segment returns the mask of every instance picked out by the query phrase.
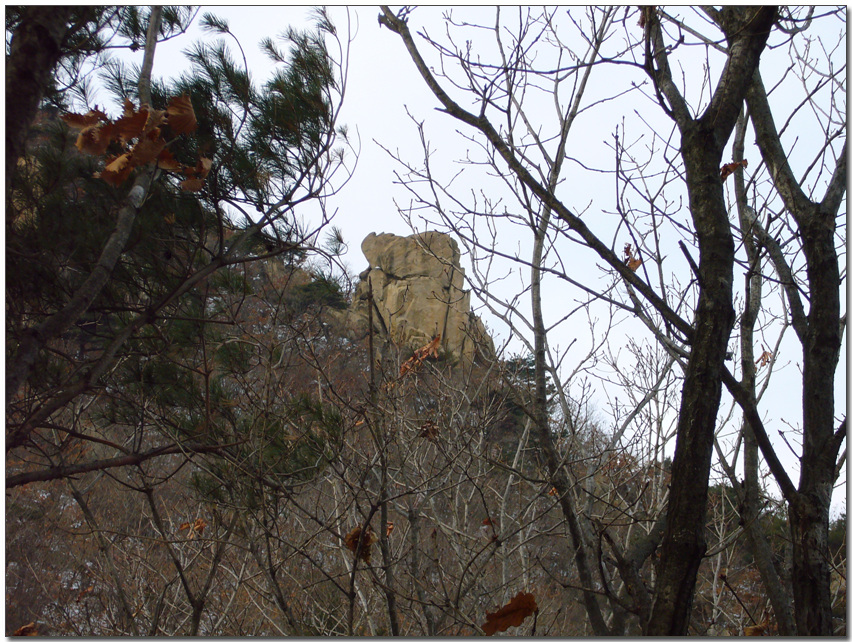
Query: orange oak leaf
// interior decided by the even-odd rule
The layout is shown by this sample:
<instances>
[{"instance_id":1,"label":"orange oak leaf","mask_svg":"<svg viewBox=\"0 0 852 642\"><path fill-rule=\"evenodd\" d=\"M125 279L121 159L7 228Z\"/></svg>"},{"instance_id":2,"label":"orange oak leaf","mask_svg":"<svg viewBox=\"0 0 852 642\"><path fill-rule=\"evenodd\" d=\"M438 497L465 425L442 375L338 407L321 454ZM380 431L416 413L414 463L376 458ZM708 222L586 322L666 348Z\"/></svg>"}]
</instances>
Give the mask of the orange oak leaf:
<instances>
[{"instance_id":1,"label":"orange oak leaf","mask_svg":"<svg viewBox=\"0 0 852 642\"><path fill-rule=\"evenodd\" d=\"M71 127L77 129L84 129L94 125L100 122L106 122L110 119L100 110L94 109L83 115L72 113L65 114L61 116L62 120Z\"/></svg>"},{"instance_id":2,"label":"orange oak leaf","mask_svg":"<svg viewBox=\"0 0 852 642\"><path fill-rule=\"evenodd\" d=\"M86 114L66 114L61 117L70 126L82 130L75 144L80 151L97 155L104 155L112 142L120 143L126 153L109 158L103 171L94 175L116 186L127 179L132 169L156 160L161 168L173 171L182 171L187 179L180 184L185 191L199 191L203 186L203 182L212 165L212 160L201 157L195 167L183 167L165 147L168 142L164 138L160 127L167 119L172 132L176 134L188 133L196 129L195 115L188 94L171 99L166 110L153 110L146 104L137 109L129 99L125 99L123 106L123 115L114 122L98 109L91 110ZM131 150L130 143L133 139L137 141Z\"/></svg>"},{"instance_id":3,"label":"orange oak leaf","mask_svg":"<svg viewBox=\"0 0 852 642\"><path fill-rule=\"evenodd\" d=\"M132 139L140 137L148 118L148 110L142 110L138 112L132 112L121 117L114 123L115 133L120 140L126 142Z\"/></svg>"},{"instance_id":4,"label":"orange oak leaf","mask_svg":"<svg viewBox=\"0 0 852 642\"><path fill-rule=\"evenodd\" d=\"M199 178L192 178L181 181L180 186L184 191L194 192L198 192L202 189L204 184L204 180Z\"/></svg>"},{"instance_id":5,"label":"orange oak leaf","mask_svg":"<svg viewBox=\"0 0 852 642\"><path fill-rule=\"evenodd\" d=\"M437 358L439 354L437 350L441 340L441 335L439 332L430 342L430 343L416 351L415 354L420 361L430 356Z\"/></svg>"},{"instance_id":6,"label":"orange oak leaf","mask_svg":"<svg viewBox=\"0 0 852 642\"><path fill-rule=\"evenodd\" d=\"M168 148L164 148L157 157L158 165L161 169L171 171L178 171L182 168L182 164L177 161Z\"/></svg>"},{"instance_id":7,"label":"orange oak leaf","mask_svg":"<svg viewBox=\"0 0 852 642\"><path fill-rule=\"evenodd\" d=\"M119 156L108 159L107 164L103 171L99 172L94 175L95 178L100 178L116 187L127 179L133 167L130 161L131 154L129 152Z\"/></svg>"},{"instance_id":8,"label":"orange oak leaf","mask_svg":"<svg viewBox=\"0 0 852 642\"><path fill-rule=\"evenodd\" d=\"M748 163L747 159L743 159L742 161L729 163L724 165L720 168L720 175L722 182L737 169L741 167L746 168L748 167Z\"/></svg>"},{"instance_id":9,"label":"orange oak leaf","mask_svg":"<svg viewBox=\"0 0 852 642\"><path fill-rule=\"evenodd\" d=\"M38 636L39 634L34 622L30 623L22 626L15 631L11 636Z\"/></svg>"},{"instance_id":10,"label":"orange oak leaf","mask_svg":"<svg viewBox=\"0 0 852 642\"><path fill-rule=\"evenodd\" d=\"M413 357L411 357L401 365L399 377L403 377L404 376L413 369L416 363Z\"/></svg>"},{"instance_id":11,"label":"orange oak leaf","mask_svg":"<svg viewBox=\"0 0 852 642\"><path fill-rule=\"evenodd\" d=\"M394 524L392 521L388 521L386 525L386 535L390 537L390 535L394 529Z\"/></svg>"},{"instance_id":12,"label":"orange oak leaf","mask_svg":"<svg viewBox=\"0 0 852 642\"><path fill-rule=\"evenodd\" d=\"M78 136L76 143L76 147L82 152L97 155L101 155L105 153L114 135L114 126L109 123L97 123L82 130Z\"/></svg>"},{"instance_id":13,"label":"orange oak leaf","mask_svg":"<svg viewBox=\"0 0 852 642\"><path fill-rule=\"evenodd\" d=\"M481 627L484 633L490 636L498 632L506 631L509 627L518 626L530 615L538 612L538 607L536 603L534 595L530 593L519 592L510 602L494 613L490 613L486 614L486 621Z\"/></svg>"},{"instance_id":14,"label":"orange oak leaf","mask_svg":"<svg viewBox=\"0 0 852 642\"><path fill-rule=\"evenodd\" d=\"M212 160L207 158L201 157L194 167L185 166L181 168L182 173L188 178L196 178L205 179L212 166Z\"/></svg>"},{"instance_id":15,"label":"orange oak leaf","mask_svg":"<svg viewBox=\"0 0 852 642\"><path fill-rule=\"evenodd\" d=\"M183 190L195 192L200 191L203 187L204 180L212 166L212 160L207 158L200 158L195 167L182 167L181 172L188 178L179 184Z\"/></svg>"},{"instance_id":16,"label":"orange oak leaf","mask_svg":"<svg viewBox=\"0 0 852 642\"><path fill-rule=\"evenodd\" d=\"M189 95L185 94L178 97L172 98L166 110L168 118L168 123L173 133L177 134L190 133L196 129L197 122Z\"/></svg>"},{"instance_id":17,"label":"orange oak leaf","mask_svg":"<svg viewBox=\"0 0 852 642\"><path fill-rule=\"evenodd\" d=\"M202 518L198 518L192 522L185 522L180 525L179 531L190 530L189 539L193 539L198 534L203 534L204 529L207 527L208 523Z\"/></svg>"},{"instance_id":18,"label":"orange oak leaf","mask_svg":"<svg viewBox=\"0 0 852 642\"><path fill-rule=\"evenodd\" d=\"M134 166L139 166L147 164L157 159L165 147L166 141L162 138L160 128L155 128L141 136L132 150L132 162Z\"/></svg>"}]
</instances>

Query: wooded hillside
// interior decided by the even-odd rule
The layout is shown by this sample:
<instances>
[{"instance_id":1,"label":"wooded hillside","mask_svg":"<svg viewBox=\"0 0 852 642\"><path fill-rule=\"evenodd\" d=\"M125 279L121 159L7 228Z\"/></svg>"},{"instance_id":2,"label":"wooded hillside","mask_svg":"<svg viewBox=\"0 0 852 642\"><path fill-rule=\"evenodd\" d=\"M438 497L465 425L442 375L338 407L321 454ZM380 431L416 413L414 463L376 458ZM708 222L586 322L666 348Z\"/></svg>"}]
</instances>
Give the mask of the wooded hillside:
<instances>
[{"instance_id":1,"label":"wooded hillside","mask_svg":"<svg viewBox=\"0 0 852 642\"><path fill-rule=\"evenodd\" d=\"M6 635L398 636L547 635L846 635L846 517L829 514L835 487L846 471L846 416L837 388L846 324L846 8L706 7L478 8L465 15L383 7L369 14L385 56L410 62L410 78L427 89L436 109L425 123L411 117L421 148L384 148L398 169L388 180L411 199L396 212L411 224L412 236L369 235L350 275L341 258L347 244L328 210L357 178L359 144L340 115L349 87L350 38L324 9L315 12L311 29L287 29L262 41L272 71L254 76L226 20L190 7L26 7L6 9ZM168 80L158 73L158 45L183 37L192 71ZM445 163L448 144L431 147L429 135L460 142L466 151ZM800 407L801 421L776 415L778 395ZM592 131L593 118L606 159L575 138ZM108 104L93 104L95 85L110 96ZM205 36L191 43L187 31L195 21ZM589 203L585 186L606 185Z\"/></svg>"}]
</instances>

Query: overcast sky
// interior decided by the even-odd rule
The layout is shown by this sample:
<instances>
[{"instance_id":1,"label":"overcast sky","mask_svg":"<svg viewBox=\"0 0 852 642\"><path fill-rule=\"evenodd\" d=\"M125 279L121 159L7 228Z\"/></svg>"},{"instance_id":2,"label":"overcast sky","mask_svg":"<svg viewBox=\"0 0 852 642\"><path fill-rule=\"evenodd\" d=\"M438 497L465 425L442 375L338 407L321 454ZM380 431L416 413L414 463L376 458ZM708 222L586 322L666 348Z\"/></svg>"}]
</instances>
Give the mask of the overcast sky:
<instances>
[{"instance_id":1,"label":"overcast sky","mask_svg":"<svg viewBox=\"0 0 852 642\"><path fill-rule=\"evenodd\" d=\"M454 161L463 157L470 144L455 132L459 128L449 117L434 110L438 104L416 72L398 36L377 24L378 6L349 8L332 7L329 12L345 45L348 31L353 35L349 57L347 91L339 122L348 125L359 153L357 172L344 190L329 203L330 210L338 212L333 223L341 229L350 248L343 261L355 276L367 266L359 247L362 239L370 232L390 232L407 236L412 230L398 213L394 200L404 208L410 200L407 191L394 183L394 171L402 169L381 147L397 151L416 164L422 157L417 131L408 114L426 123L428 138L449 177L458 169ZM309 28L310 7L202 7L227 20L244 49L254 81L259 84L269 76L272 65L257 45L262 38L276 36L291 26ZM799 367L801 352L792 335L778 361L773 388L770 425L773 435L785 428L782 419L794 424L801 421ZM587 161L592 165L612 168L613 159L605 156L606 144L626 111L624 102L613 106L600 106L572 135L572 149L597 150ZM160 79L175 76L188 68L183 52L202 35L196 23L188 35L159 45L153 74ZM572 188L570 207L581 208L594 203L596 190L611 189L613 178L586 174ZM424 6L413 11L410 23L415 30L425 24L437 36L444 35L440 20L443 9ZM548 314L557 319L574 301L555 286L547 295ZM846 405L846 362L844 354L838 367L838 408ZM584 323L581 317L554 331L550 341L566 346L573 335L571 323ZM767 85L784 74L785 68L760 67ZM595 269L593 260L583 258L581 263L568 263L587 275ZM744 157L758 161L760 156L750 139ZM622 71L611 71L609 83L630 82L619 76ZM796 465L785 445L779 442L779 453ZM836 491L835 506L844 502L845 486ZM470 9L481 12L487 22L492 20L493 9ZM501 339L505 336L504 330L484 316ZM705 52L701 50L695 61L699 73ZM659 119L661 132L671 130L671 124ZM819 142L803 137L800 147ZM619 240L603 237L620 251ZM478 186L464 184L459 189L470 190ZM508 242L522 244L524 240L512 238ZM655 110L645 109L642 116L646 117ZM663 118L658 108L654 117ZM670 260L684 260L679 255Z\"/></svg>"}]
</instances>

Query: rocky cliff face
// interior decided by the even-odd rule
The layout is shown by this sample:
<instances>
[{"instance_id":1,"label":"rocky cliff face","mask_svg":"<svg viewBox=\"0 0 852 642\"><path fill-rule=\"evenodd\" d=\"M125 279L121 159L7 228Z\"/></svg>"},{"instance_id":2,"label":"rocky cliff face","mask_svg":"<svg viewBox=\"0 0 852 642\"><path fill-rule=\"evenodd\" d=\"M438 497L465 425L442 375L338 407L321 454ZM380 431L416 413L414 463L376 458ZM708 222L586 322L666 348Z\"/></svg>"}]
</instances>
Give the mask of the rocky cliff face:
<instances>
[{"instance_id":1,"label":"rocky cliff face","mask_svg":"<svg viewBox=\"0 0 852 642\"><path fill-rule=\"evenodd\" d=\"M464 290L464 272L460 265L460 253L456 241L444 233L426 232L405 237L385 233L368 235L362 243L362 250L370 265L360 276L351 308L345 314L345 324L354 338L362 338L368 334L368 315L369 291L371 282L375 305L373 312L374 332L401 348L418 349L438 334L442 335L440 351L470 364L477 356L494 357L493 343L480 319L470 312L470 293Z\"/></svg>"}]
</instances>

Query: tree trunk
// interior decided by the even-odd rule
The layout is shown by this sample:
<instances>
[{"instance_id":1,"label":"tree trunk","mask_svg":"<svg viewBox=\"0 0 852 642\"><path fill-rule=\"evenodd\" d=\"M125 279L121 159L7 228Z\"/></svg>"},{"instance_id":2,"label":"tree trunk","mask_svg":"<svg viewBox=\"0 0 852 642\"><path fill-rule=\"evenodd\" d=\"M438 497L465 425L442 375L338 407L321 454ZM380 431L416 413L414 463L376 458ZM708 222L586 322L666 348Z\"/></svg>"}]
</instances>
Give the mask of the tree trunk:
<instances>
[{"instance_id":1,"label":"tree trunk","mask_svg":"<svg viewBox=\"0 0 852 642\"><path fill-rule=\"evenodd\" d=\"M798 496L790 507L789 515L793 549L792 577L798 635L833 635L831 607L829 550L828 543L829 511L835 475L835 463L840 443L834 433L834 378L842 340L839 303L840 283L837 257L834 248L834 216L819 212L813 217L814 224L801 229L811 290L811 303L806 344L804 348L803 427L803 452Z\"/></svg>"},{"instance_id":2,"label":"tree trunk","mask_svg":"<svg viewBox=\"0 0 852 642\"><path fill-rule=\"evenodd\" d=\"M720 10L706 9L724 33L728 44L728 59L723 73L706 109L699 119L693 119L685 101L674 83L657 17L651 11L646 40L646 69L669 106L661 103L678 125L681 136L681 154L684 162L690 209L698 241L699 261L696 271L699 293L691 342L691 352L685 374L672 470L671 487L659 568L650 620L642 624L647 635L687 635L698 569L706 549L704 534L708 486L713 447L716 417L721 397L722 376L728 340L734 323L733 284L734 243L719 172L723 150L733 130L776 16L776 9L729 7Z\"/></svg>"},{"instance_id":3,"label":"tree trunk","mask_svg":"<svg viewBox=\"0 0 852 642\"><path fill-rule=\"evenodd\" d=\"M734 318L732 295L734 244L727 216L718 169L722 153L714 143L712 134L697 127L684 133L682 147L687 173L691 208L699 237L700 259L698 269L700 291L696 313L691 355L686 370L677 429L677 441L672 467L671 487L666 521L667 525L661 546L661 557L650 621L645 623L647 635L686 635L692 606L698 569L706 549L704 534L708 482L712 457L716 417L721 397L721 373Z\"/></svg>"},{"instance_id":4,"label":"tree trunk","mask_svg":"<svg viewBox=\"0 0 852 642\"><path fill-rule=\"evenodd\" d=\"M61 56L61 45L67 31L69 20L74 10L74 6L33 6L22 9L22 20L12 35L9 54L6 59L6 190L11 186L18 159L23 155L27 137L55 67ZM12 211L7 206L7 215Z\"/></svg>"},{"instance_id":5,"label":"tree trunk","mask_svg":"<svg viewBox=\"0 0 852 642\"><path fill-rule=\"evenodd\" d=\"M781 579L772 557L772 552L759 519L762 501L760 489L759 450L753 428L747 417L743 417L743 463L744 481L740 493L741 503L740 514L749 550L752 554L774 613L779 635L790 636L796 634L791 597L785 584ZM754 352L754 329L762 303L763 293L763 260L759 245L755 238L754 224L756 215L748 203L743 172L736 172L733 177L740 227L743 237L743 245L748 258L749 271L746 275L744 307L740 320L740 334L742 385L752 403L756 405L756 362ZM743 161L745 135L748 123L747 116L744 112L738 120L733 147L733 162ZM731 470L732 485L739 486Z\"/></svg>"},{"instance_id":6,"label":"tree trunk","mask_svg":"<svg viewBox=\"0 0 852 642\"><path fill-rule=\"evenodd\" d=\"M829 512L837 455L845 437L845 424L835 431L834 379L842 342L842 327L840 317L840 274L835 244L836 217L845 194L847 157L845 145L841 153L822 202L814 203L803 191L787 161L760 76L757 72L746 97L759 148L778 192L797 225L806 262L810 308L806 319L797 286L793 283L786 284L793 324L803 349L803 446L799 487L795 493L787 493L793 553L792 576L797 631L798 635L832 635L828 534ZM779 274L790 273L780 255L777 260Z\"/></svg>"},{"instance_id":7,"label":"tree trunk","mask_svg":"<svg viewBox=\"0 0 852 642\"><path fill-rule=\"evenodd\" d=\"M823 497L823 493L814 492L807 494L800 494L796 507L791 507L789 514L790 530L793 544L792 583L795 607L795 616L798 635L820 635L825 636L833 634L831 607L830 582L830 569L828 553L828 541L829 497Z\"/></svg>"},{"instance_id":8,"label":"tree trunk","mask_svg":"<svg viewBox=\"0 0 852 642\"><path fill-rule=\"evenodd\" d=\"M597 588L588 554L587 542L578 514L566 473L552 439L547 408L546 351L546 330L543 316L541 294L541 269L543 254L551 213L549 207L544 207L538 225L532 260L531 283L532 308L534 323L534 362L535 396L533 408L535 436L544 455L550 477L559 495L562 512L568 525L574 549L576 566L583 592L582 598L594 635L608 637L611 633L605 622L597 597L593 591Z\"/></svg>"}]
</instances>

